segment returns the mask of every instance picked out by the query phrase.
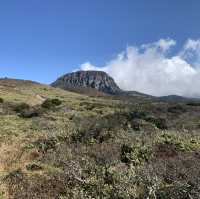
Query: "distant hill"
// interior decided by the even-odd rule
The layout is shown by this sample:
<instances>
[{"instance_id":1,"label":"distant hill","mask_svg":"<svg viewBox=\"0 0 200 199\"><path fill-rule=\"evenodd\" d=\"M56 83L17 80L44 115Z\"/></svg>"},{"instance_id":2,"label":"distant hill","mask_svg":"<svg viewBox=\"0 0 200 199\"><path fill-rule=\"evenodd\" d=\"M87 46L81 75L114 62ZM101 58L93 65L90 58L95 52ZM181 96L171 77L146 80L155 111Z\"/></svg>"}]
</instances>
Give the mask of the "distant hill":
<instances>
[{"instance_id":1,"label":"distant hill","mask_svg":"<svg viewBox=\"0 0 200 199\"><path fill-rule=\"evenodd\" d=\"M196 101L200 101L200 99L196 98L189 98L181 96L175 95L170 95L166 96L163 96L156 98L162 101L171 102L181 102Z\"/></svg>"},{"instance_id":2,"label":"distant hill","mask_svg":"<svg viewBox=\"0 0 200 199\"><path fill-rule=\"evenodd\" d=\"M15 87L22 86L26 86L24 85L28 86L29 85L40 84L40 83L29 80L14 79L12 78L0 78L0 86Z\"/></svg>"}]
</instances>

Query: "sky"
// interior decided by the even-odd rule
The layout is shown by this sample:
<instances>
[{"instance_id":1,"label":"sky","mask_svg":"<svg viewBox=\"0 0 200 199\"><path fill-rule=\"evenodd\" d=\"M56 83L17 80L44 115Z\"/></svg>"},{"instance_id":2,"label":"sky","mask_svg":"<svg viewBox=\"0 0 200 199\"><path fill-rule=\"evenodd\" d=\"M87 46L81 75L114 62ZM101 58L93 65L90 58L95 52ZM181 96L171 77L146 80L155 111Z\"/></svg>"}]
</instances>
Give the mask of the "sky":
<instances>
[{"instance_id":1,"label":"sky","mask_svg":"<svg viewBox=\"0 0 200 199\"><path fill-rule=\"evenodd\" d=\"M158 96L162 95L175 94L190 96L200 96L200 80L198 80L200 67L200 11L200 0L129 0L41 0L0 0L0 77L9 77L23 79L28 79L48 84L54 81L60 75L76 70L103 70L109 73L116 81L122 89L129 90L135 90Z\"/></svg>"}]
</instances>

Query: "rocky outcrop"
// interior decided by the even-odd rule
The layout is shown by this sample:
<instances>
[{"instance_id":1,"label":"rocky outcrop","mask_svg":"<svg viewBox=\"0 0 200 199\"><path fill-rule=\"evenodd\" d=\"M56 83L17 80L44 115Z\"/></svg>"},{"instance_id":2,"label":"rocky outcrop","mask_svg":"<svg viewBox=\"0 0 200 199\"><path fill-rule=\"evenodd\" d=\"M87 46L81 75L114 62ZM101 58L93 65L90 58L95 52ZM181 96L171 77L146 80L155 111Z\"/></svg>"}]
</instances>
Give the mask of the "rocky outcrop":
<instances>
[{"instance_id":1,"label":"rocky outcrop","mask_svg":"<svg viewBox=\"0 0 200 199\"><path fill-rule=\"evenodd\" d=\"M121 90L117 85L112 77L110 77L107 73L100 71L78 71L76 72L70 73L62 76L52 83L51 86L61 88L67 90L73 89L88 88L92 88L97 90L98 91L110 94L117 94L121 92Z\"/></svg>"}]
</instances>

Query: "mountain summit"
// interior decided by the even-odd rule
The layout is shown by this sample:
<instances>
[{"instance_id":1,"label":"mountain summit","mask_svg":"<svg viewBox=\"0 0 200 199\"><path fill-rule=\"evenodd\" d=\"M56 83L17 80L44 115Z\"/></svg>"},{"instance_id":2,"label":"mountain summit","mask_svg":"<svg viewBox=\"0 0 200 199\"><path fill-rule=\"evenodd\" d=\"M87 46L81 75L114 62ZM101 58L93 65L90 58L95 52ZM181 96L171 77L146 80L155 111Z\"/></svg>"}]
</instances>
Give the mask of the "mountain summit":
<instances>
[{"instance_id":1,"label":"mountain summit","mask_svg":"<svg viewBox=\"0 0 200 199\"><path fill-rule=\"evenodd\" d=\"M122 91L121 90L117 85L112 77L111 77L106 73L102 71L76 71L78 72L69 73L62 76L52 83L51 86L61 88L66 90L75 89L87 88L92 89L97 89L95 90L109 94L117 94Z\"/></svg>"}]
</instances>

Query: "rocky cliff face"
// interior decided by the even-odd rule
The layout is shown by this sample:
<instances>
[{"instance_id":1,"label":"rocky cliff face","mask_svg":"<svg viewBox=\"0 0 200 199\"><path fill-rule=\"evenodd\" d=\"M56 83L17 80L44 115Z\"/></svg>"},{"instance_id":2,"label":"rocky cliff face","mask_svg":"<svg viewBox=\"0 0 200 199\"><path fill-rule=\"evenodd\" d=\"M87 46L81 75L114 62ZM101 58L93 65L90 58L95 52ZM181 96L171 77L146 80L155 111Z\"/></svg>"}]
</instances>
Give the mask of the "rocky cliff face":
<instances>
[{"instance_id":1,"label":"rocky cliff face","mask_svg":"<svg viewBox=\"0 0 200 199\"><path fill-rule=\"evenodd\" d=\"M91 88L92 88L105 93L112 94L117 94L122 91L121 90L117 85L113 79L113 78L104 72L100 71L79 71L71 73L62 76L56 80L56 81L51 84L54 87L58 87L66 90L70 89Z\"/></svg>"}]
</instances>

